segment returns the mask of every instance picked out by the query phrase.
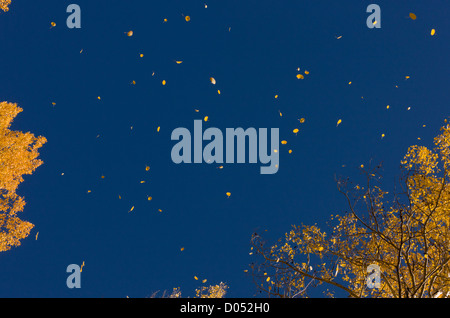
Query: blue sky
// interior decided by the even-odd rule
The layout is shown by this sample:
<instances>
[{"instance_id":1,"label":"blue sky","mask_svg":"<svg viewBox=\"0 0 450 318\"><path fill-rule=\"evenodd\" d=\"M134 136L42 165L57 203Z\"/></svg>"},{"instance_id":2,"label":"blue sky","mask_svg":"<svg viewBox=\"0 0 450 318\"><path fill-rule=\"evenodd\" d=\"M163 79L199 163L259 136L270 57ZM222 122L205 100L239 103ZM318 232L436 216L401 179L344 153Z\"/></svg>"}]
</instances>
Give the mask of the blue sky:
<instances>
[{"instance_id":1,"label":"blue sky","mask_svg":"<svg viewBox=\"0 0 450 318\"><path fill-rule=\"evenodd\" d=\"M20 186L19 193L28 201L21 218L36 224L32 233L19 247L0 255L0 297L146 297L154 292L180 287L184 296L194 296L194 290L203 284L193 278L207 279L207 284L228 283L230 297L252 297L256 292L251 279L244 272L250 262L250 238L253 232L261 232L270 241L282 237L292 224L324 224L330 215L346 211L345 202L336 189L334 175L349 176L357 182L360 178L359 165L384 162L384 187L392 187L399 172L400 161L409 146L415 144L430 146L449 113L448 69L449 38L448 1L376 1L381 8L381 29L369 29L366 25L368 1L241 1L227 0L181 1L48 0L37 2L13 0L9 12L0 14L0 66L0 100L18 103L24 110L14 121L13 128L45 136L49 141L41 150L42 166ZM171 132L179 126L193 130L194 119L210 118L203 128L279 128L281 138L289 143L280 146L279 172L273 175L259 175L259 164L211 164L175 165L171 159ZM84 262L80 288L68 290L66 266ZM66 7L74 2L81 6L81 29L66 28ZM296 79L297 69L310 71L303 80ZM409 18L410 11L418 16L414 21ZM210 84L209 77L216 78L217 85Z\"/></svg>"}]
</instances>

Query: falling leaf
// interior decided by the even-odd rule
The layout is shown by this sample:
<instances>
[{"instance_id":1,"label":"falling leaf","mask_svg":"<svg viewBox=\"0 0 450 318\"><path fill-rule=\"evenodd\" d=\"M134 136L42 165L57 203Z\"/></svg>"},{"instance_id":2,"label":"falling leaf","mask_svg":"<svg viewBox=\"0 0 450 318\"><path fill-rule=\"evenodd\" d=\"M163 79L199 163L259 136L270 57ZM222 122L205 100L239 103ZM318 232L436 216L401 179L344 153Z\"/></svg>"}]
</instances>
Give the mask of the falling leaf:
<instances>
[{"instance_id":1,"label":"falling leaf","mask_svg":"<svg viewBox=\"0 0 450 318\"><path fill-rule=\"evenodd\" d=\"M323 251L323 249L324 249L321 245L318 249L319 252Z\"/></svg>"},{"instance_id":2,"label":"falling leaf","mask_svg":"<svg viewBox=\"0 0 450 318\"><path fill-rule=\"evenodd\" d=\"M129 213L133 211L134 210L134 206L132 206L129 212Z\"/></svg>"},{"instance_id":3,"label":"falling leaf","mask_svg":"<svg viewBox=\"0 0 450 318\"><path fill-rule=\"evenodd\" d=\"M55 106L57 104L54 102L52 102L52 105Z\"/></svg>"},{"instance_id":4,"label":"falling leaf","mask_svg":"<svg viewBox=\"0 0 450 318\"><path fill-rule=\"evenodd\" d=\"M293 133L297 134L299 132L299 128L298 130L297 128L293 130Z\"/></svg>"},{"instance_id":5,"label":"falling leaf","mask_svg":"<svg viewBox=\"0 0 450 318\"><path fill-rule=\"evenodd\" d=\"M361 167L362 170L364 167L364 165L362 163L360 167Z\"/></svg>"},{"instance_id":6,"label":"falling leaf","mask_svg":"<svg viewBox=\"0 0 450 318\"><path fill-rule=\"evenodd\" d=\"M133 31L129 30L131 31L129 31L126 33L128 37L134 36L133 35Z\"/></svg>"},{"instance_id":7,"label":"falling leaf","mask_svg":"<svg viewBox=\"0 0 450 318\"><path fill-rule=\"evenodd\" d=\"M182 247L181 246L180 251L184 251L184 249L186 248Z\"/></svg>"},{"instance_id":8,"label":"falling leaf","mask_svg":"<svg viewBox=\"0 0 450 318\"><path fill-rule=\"evenodd\" d=\"M39 232L38 233L37 231L35 240L39 239L38 238Z\"/></svg>"},{"instance_id":9,"label":"falling leaf","mask_svg":"<svg viewBox=\"0 0 450 318\"><path fill-rule=\"evenodd\" d=\"M141 53L140 56L142 59L144 56L144 54Z\"/></svg>"},{"instance_id":10,"label":"falling leaf","mask_svg":"<svg viewBox=\"0 0 450 318\"><path fill-rule=\"evenodd\" d=\"M166 85L166 81L164 79L162 82L162 85Z\"/></svg>"},{"instance_id":11,"label":"falling leaf","mask_svg":"<svg viewBox=\"0 0 450 318\"><path fill-rule=\"evenodd\" d=\"M209 117L207 116L205 116L204 119L205 122L207 122Z\"/></svg>"},{"instance_id":12,"label":"falling leaf","mask_svg":"<svg viewBox=\"0 0 450 318\"><path fill-rule=\"evenodd\" d=\"M210 81L214 86L216 83L216 82L215 78L211 77L210 76Z\"/></svg>"},{"instance_id":13,"label":"falling leaf","mask_svg":"<svg viewBox=\"0 0 450 318\"><path fill-rule=\"evenodd\" d=\"M55 27L56 25L56 23L55 22L51 22L51 27Z\"/></svg>"},{"instance_id":14,"label":"falling leaf","mask_svg":"<svg viewBox=\"0 0 450 318\"><path fill-rule=\"evenodd\" d=\"M339 36L335 38L338 39L338 40L342 38L342 36Z\"/></svg>"},{"instance_id":15,"label":"falling leaf","mask_svg":"<svg viewBox=\"0 0 450 318\"><path fill-rule=\"evenodd\" d=\"M337 123L336 127L340 125L342 122L342 121L340 118L337 122Z\"/></svg>"},{"instance_id":16,"label":"falling leaf","mask_svg":"<svg viewBox=\"0 0 450 318\"><path fill-rule=\"evenodd\" d=\"M201 283L206 283L207 281L207 279L205 279L201 281L203 282Z\"/></svg>"},{"instance_id":17,"label":"falling leaf","mask_svg":"<svg viewBox=\"0 0 450 318\"><path fill-rule=\"evenodd\" d=\"M85 267L85 263L83 260L83 264L82 262L80 269L80 272L82 272L84 265Z\"/></svg>"},{"instance_id":18,"label":"falling leaf","mask_svg":"<svg viewBox=\"0 0 450 318\"><path fill-rule=\"evenodd\" d=\"M133 80L131 84L134 85L137 83Z\"/></svg>"},{"instance_id":19,"label":"falling leaf","mask_svg":"<svg viewBox=\"0 0 450 318\"><path fill-rule=\"evenodd\" d=\"M292 152L292 150L289 150L289 154L293 153Z\"/></svg>"},{"instance_id":20,"label":"falling leaf","mask_svg":"<svg viewBox=\"0 0 450 318\"><path fill-rule=\"evenodd\" d=\"M304 76L301 74L297 74L297 79L304 79Z\"/></svg>"},{"instance_id":21,"label":"falling leaf","mask_svg":"<svg viewBox=\"0 0 450 318\"><path fill-rule=\"evenodd\" d=\"M229 197L231 196L231 192L227 192L226 194L228 198Z\"/></svg>"},{"instance_id":22,"label":"falling leaf","mask_svg":"<svg viewBox=\"0 0 450 318\"><path fill-rule=\"evenodd\" d=\"M160 209L157 210L161 213L162 213L162 210Z\"/></svg>"},{"instance_id":23,"label":"falling leaf","mask_svg":"<svg viewBox=\"0 0 450 318\"><path fill-rule=\"evenodd\" d=\"M82 48L80 51L80 55L83 51L83 50Z\"/></svg>"},{"instance_id":24,"label":"falling leaf","mask_svg":"<svg viewBox=\"0 0 450 318\"><path fill-rule=\"evenodd\" d=\"M306 70L305 69L304 74L309 75L310 72Z\"/></svg>"},{"instance_id":25,"label":"falling leaf","mask_svg":"<svg viewBox=\"0 0 450 318\"><path fill-rule=\"evenodd\" d=\"M270 277L267 277L266 282L269 282L270 281Z\"/></svg>"},{"instance_id":26,"label":"falling leaf","mask_svg":"<svg viewBox=\"0 0 450 318\"><path fill-rule=\"evenodd\" d=\"M198 277L196 276L193 277L195 278L193 279L198 280Z\"/></svg>"},{"instance_id":27,"label":"falling leaf","mask_svg":"<svg viewBox=\"0 0 450 318\"><path fill-rule=\"evenodd\" d=\"M167 22L167 18L164 18L163 22L165 22L163 23Z\"/></svg>"},{"instance_id":28,"label":"falling leaf","mask_svg":"<svg viewBox=\"0 0 450 318\"><path fill-rule=\"evenodd\" d=\"M191 18L189 17L191 16L186 16L185 18L186 22L189 22Z\"/></svg>"},{"instance_id":29,"label":"falling leaf","mask_svg":"<svg viewBox=\"0 0 450 318\"><path fill-rule=\"evenodd\" d=\"M219 89L218 92L219 96L221 93L221 91Z\"/></svg>"},{"instance_id":30,"label":"falling leaf","mask_svg":"<svg viewBox=\"0 0 450 318\"><path fill-rule=\"evenodd\" d=\"M91 190L88 190L87 193L91 193Z\"/></svg>"},{"instance_id":31,"label":"falling leaf","mask_svg":"<svg viewBox=\"0 0 450 318\"><path fill-rule=\"evenodd\" d=\"M121 199L121 195L117 196L120 198L118 199Z\"/></svg>"},{"instance_id":32,"label":"falling leaf","mask_svg":"<svg viewBox=\"0 0 450 318\"><path fill-rule=\"evenodd\" d=\"M143 180L139 182L142 184L144 184L146 182Z\"/></svg>"},{"instance_id":33,"label":"falling leaf","mask_svg":"<svg viewBox=\"0 0 450 318\"><path fill-rule=\"evenodd\" d=\"M100 177L103 179L106 177L103 175Z\"/></svg>"},{"instance_id":34,"label":"falling leaf","mask_svg":"<svg viewBox=\"0 0 450 318\"><path fill-rule=\"evenodd\" d=\"M177 65L178 64L182 64L184 62L182 61L175 61Z\"/></svg>"},{"instance_id":35,"label":"falling leaf","mask_svg":"<svg viewBox=\"0 0 450 318\"><path fill-rule=\"evenodd\" d=\"M160 127L158 127L157 130L158 133L160 131Z\"/></svg>"},{"instance_id":36,"label":"falling leaf","mask_svg":"<svg viewBox=\"0 0 450 318\"><path fill-rule=\"evenodd\" d=\"M145 168L146 171L149 171L150 169L149 165L148 167L147 165Z\"/></svg>"},{"instance_id":37,"label":"falling leaf","mask_svg":"<svg viewBox=\"0 0 450 318\"><path fill-rule=\"evenodd\" d=\"M282 142L280 143L284 145L288 143L286 142L288 141L285 140L281 141Z\"/></svg>"},{"instance_id":38,"label":"falling leaf","mask_svg":"<svg viewBox=\"0 0 450 318\"><path fill-rule=\"evenodd\" d=\"M305 122L305 118L303 118L299 119L299 121L300 123L304 123Z\"/></svg>"},{"instance_id":39,"label":"falling leaf","mask_svg":"<svg viewBox=\"0 0 450 318\"><path fill-rule=\"evenodd\" d=\"M353 83L351 81L347 84L351 85Z\"/></svg>"},{"instance_id":40,"label":"falling leaf","mask_svg":"<svg viewBox=\"0 0 450 318\"><path fill-rule=\"evenodd\" d=\"M385 135L384 132L381 136L382 140L385 136Z\"/></svg>"},{"instance_id":41,"label":"falling leaf","mask_svg":"<svg viewBox=\"0 0 450 318\"><path fill-rule=\"evenodd\" d=\"M152 199L152 197L150 196L148 196L148 201L151 201Z\"/></svg>"},{"instance_id":42,"label":"falling leaf","mask_svg":"<svg viewBox=\"0 0 450 318\"><path fill-rule=\"evenodd\" d=\"M278 95L275 95L275 99L278 99Z\"/></svg>"},{"instance_id":43,"label":"falling leaf","mask_svg":"<svg viewBox=\"0 0 450 318\"><path fill-rule=\"evenodd\" d=\"M386 109L389 109L390 107L390 105L388 105L387 104Z\"/></svg>"},{"instance_id":44,"label":"falling leaf","mask_svg":"<svg viewBox=\"0 0 450 318\"><path fill-rule=\"evenodd\" d=\"M411 77L409 76L405 76L405 79L409 79Z\"/></svg>"},{"instance_id":45,"label":"falling leaf","mask_svg":"<svg viewBox=\"0 0 450 318\"><path fill-rule=\"evenodd\" d=\"M101 100L101 97L100 96L96 97L99 99L97 100Z\"/></svg>"},{"instance_id":46,"label":"falling leaf","mask_svg":"<svg viewBox=\"0 0 450 318\"><path fill-rule=\"evenodd\" d=\"M417 16L413 13L409 13L409 17L413 20L416 20L417 18Z\"/></svg>"},{"instance_id":47,"label":"falling leaf","mask_svg":"<svg viewBox=\"0 0 450 318\"><path fill-rule=\"evenodd\" d=\"M431 36L434 36L436 32L435 29L432 29L431 32Z\"/></svg>"}]
</instances>

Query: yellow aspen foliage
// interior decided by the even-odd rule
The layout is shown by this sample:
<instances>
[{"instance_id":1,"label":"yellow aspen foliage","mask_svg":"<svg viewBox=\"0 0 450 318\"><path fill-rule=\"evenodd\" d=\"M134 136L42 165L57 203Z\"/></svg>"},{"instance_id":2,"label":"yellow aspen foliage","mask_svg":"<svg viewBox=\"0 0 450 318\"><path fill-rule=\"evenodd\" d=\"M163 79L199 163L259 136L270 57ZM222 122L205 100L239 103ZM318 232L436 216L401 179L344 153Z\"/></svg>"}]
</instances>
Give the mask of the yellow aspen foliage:
<instances>
[{"instance_id":1,"label":"yellow aspen foliage","mask_svg":"<svg viewBox=\"0 0 450 318\"><path fill-rule=\"evenodd\" d=\"M226 284L221 282L220 284L216 285L207 286L203 286L198 289L194 290L196 291L196 297L199 298L223 298L226 294L228 287Z\"/></svg>"},{"instance_id":2,"label":"yellow aspen foliage","mask_svg":"<svg viewBox=\"0 0 450 318\"><path fill-rule=\"evenodd\" d=\"M320 285L322 290L328 289L327 297L340 290L353 298L435 298L450 297L450 124L446 124L435 139L433 150L423 146L411 146L403 158L400 178L392 187L393 193L382 189L383 184L380 174L381 165L365 168L363 175L365 186L355 186L346 178L336 180L338 191L344 196L347 207L341 209L346 211L341 215L332 215L326 232L317 225L296 225L274 244L268 243L257 233L253 234L251 242L255 259L250 266L256 286L270 297L292 298L297 297L307 297L311 290ZM377 287L368 283L377 284L371 269L379 268Z\"/></svg>"},{"instance_id":3,"label":"yellow aspen foliage","mask_svg":"<svg viewBox=\"0 0 450 318\"><path fill-rule=\"evenodd\" d=\"M38 158L39 154L38 150L47 140L43 137L36 137L29 132L25 133L18 131L12 131L9 129L13 120L23 109L12 103L2 102L0 104L0 252L9 250L12 247L20 245L20 240L26 238L33 227L31 223L24 221L17 217L17 212L22 212L25 205L24 199L15 193L20 183L23 182L23 175L31 175L43 162Z\"/></svg>"},{"instance_id":4,"label":"yellow aspen foliage","mask_svg":"<svg viewBox=\"0 0 450 318\"><path fill-rule=\"evenodd\" d=\"M0 0L0 9L4 11L5 12L9 11L9 6L8 8L9 4L10 6L11 0Z\"/></svg>"}]
</instances>

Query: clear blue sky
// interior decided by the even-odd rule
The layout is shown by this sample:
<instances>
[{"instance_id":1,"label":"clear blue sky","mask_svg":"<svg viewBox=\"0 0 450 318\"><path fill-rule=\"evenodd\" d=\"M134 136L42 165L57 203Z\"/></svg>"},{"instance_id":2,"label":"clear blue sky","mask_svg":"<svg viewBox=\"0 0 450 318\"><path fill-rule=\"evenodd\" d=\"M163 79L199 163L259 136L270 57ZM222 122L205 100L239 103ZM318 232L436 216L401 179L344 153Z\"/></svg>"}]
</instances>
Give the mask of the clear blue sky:
<instances>
[{"instance_id":1,"label":"clear blue sky","mask_svg":"<svg viewBox=\"0 0 450 318\"><path fill-rule=\"evenodd\" d=\"M448 84L450 36L449 3L444 0L416 1L375 1L381 8L381 29L368 29L366 7L374 1L237 1L233 0L171 1L60 0L28 1L13 0L9 12L0 14L0 88L0 100L18 103L24 110L14 122L13 129L32 132L49 140L41 150L42 166L20 186L19 192L28 202L21 217L36 226L20 247L0 254L0 297L146 297L156 291L181 287L184 296L194 296L194 289L202 284L193 278L208 279L207 284L226 282L230 287L228 297L252 297L256 291L250 278L244 273L252 259L249 252L251 233L260 231L270 241L282 236L294 224L324 224L330 214L344 213L346 206L334 183L334 174L360 179L358 167L363 164L384 162L384 185L392 187L401 159L411 144L431 145L450 109ZM194 119L210 118L204 127L231 128L280 128L280 138L289 144L280 146L280 168L276 175L259 175L259 164L225 164L222 170L216 164L176 165L171 161L171 131L179 126L193 130ZM80 290L66 288L66 266L84 262ZM66 8L71 2L81 6L81 30L68 29ZM303 81L296 78L297 67L310 72ZM417 21L409 19L409 12L417 14ZM209 82L211 76L218 82L215 86ZM124 33L134 30L132 38Z\"/></svg>"}]
</instances>

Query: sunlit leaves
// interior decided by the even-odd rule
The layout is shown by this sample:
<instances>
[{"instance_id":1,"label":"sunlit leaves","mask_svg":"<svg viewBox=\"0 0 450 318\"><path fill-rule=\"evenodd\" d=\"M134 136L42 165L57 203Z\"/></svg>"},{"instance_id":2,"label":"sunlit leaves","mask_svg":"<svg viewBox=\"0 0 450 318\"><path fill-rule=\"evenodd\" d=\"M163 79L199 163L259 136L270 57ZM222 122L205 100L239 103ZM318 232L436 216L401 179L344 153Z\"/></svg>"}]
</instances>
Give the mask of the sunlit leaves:
<instances>
[{"instance_id":1,"label":"sunlit leaves","mask_svg":"<svg viewBox=\"0 0 450 318\"><path fill-rule=\"evenodd\" d=\"M3 10L5 12L9 11L9 6L11 2L11 0L0 0L0 10Z\"/></svg>"},{"instance_id":2,"label":"sunlit leaves","mask_svg":"<svg viewBox=\"0 0 450 318\"><path fill-rule=\"evenodd\" d=\"M29 132L25 133L18 131L11 131L10 127L14 118L23 110L15 104L3 102L0 103L0 252L8 250L12 247L20 245L20 241L28 236L33 226L31 223L20 220L16 214L22 211L26 202L19 196L16 193L17 188L23 180L23 175L31 175L43 162L38 158L39 154L38 150L48 141L43 137L36 137Z\"/></svg>"}]
</instances>

